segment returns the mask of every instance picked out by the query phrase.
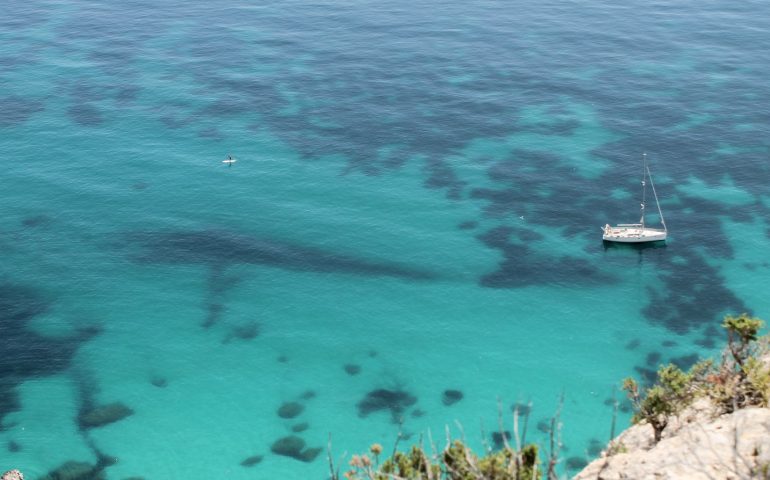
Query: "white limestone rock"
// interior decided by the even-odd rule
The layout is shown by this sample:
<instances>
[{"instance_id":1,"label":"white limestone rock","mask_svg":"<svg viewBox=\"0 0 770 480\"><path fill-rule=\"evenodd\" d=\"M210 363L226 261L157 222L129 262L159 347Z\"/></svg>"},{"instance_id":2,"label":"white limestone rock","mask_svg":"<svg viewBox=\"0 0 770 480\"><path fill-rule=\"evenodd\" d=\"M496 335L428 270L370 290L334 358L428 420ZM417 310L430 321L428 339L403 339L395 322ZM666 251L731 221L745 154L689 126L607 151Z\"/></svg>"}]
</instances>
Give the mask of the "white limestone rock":
<instances>
[{"instance_id":1,"label":"white limestone rock","mask_svg":"<svg viewBox=\"0 0 770 480\"><path fill-rule=\"evenodd\" d=\"M23 480L24 478L22 474L19 470L12 470L5 472L0 479L1 480Z\"/></svg>"},{"instance_id":2,"label":"white limestone rock","mask_svg":"<svg viewBox=\"0 0 770 480\"><path fill-rule=\"evenodd\" d=\"M592 462L576 476L574 480L619 480L623 479L644 480L733 480L761 478L765 468L770 475L770 409L754 407L714 417L714 410L708 401L701 400L671 422L664 432L662 440L656 445L652 445L653 435L652 427L645 423L630 427L613 442L621 453L602 457Z\"/></svg>"}]
</instances>

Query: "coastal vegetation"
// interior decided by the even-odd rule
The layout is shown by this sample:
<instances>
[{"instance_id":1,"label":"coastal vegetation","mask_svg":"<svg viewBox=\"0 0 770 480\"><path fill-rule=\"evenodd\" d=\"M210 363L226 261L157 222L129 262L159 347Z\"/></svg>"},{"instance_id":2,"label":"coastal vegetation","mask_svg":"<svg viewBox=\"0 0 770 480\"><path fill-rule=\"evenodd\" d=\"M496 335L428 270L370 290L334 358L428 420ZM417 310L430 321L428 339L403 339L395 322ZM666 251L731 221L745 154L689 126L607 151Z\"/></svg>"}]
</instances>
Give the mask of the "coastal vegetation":
<instances>
[{"instance_id":1,"label":"coastal vegetation","mask_svg":"<svg viewBox=\"0 0 770 480\"><path fill-rule=\"evenodd\" d=\"M399 450L397 441L390 456L383 458L383 445L376 443L370 446L369 452L352 456L344 473L335 467L331 452L331 439L328 447L330 475L331 480L538 480L545 478L551 480L558 478L557 467L561 443L560 403L558 410L551 419L548 427L550 434L550 449L547 462L544 466L540 458L540 447L533 443L526 444L527 420L531 406L517 403L512 406L512 431L504 429L502 404L498 410L498 421L499 431L492 433L495 449L484 443L485 451L483 455L475 454L464 440L452 439L447 427L444 449L439 449L430 436L427 449L422 440L405 452ZM444 400L458 401L462 394L458 390L446 390Z\"/></svg>"},{"instance_id":2,"label":"coastal vegetation","mask_svg":"<svg viewBox=\"0 0 770 480\"><path fill-rule=\"evenodd\" d=\"M421 446L412 446L408 452L395 452L393 456L381 462L380 458L383 447L379 444L375 444L370 447L369 454L354 455L349 462L349 469L342 474L342 478L349 480L388 480L397 479L420 480L541 480L543 473L540 463L538 448L535 444L526 445L516 450L507 445L501 450L479 457L460 440L449 441L441 452L436 452L435 447L430 454ZM332 467L332 480L340 480L340 474Z\"/></svg>"},{"instance_id":3,"label":"coastal vegetation","mask_svg":"<svg viewBox=\"0 0 770 480\"><path fill-rule=\"evenodd\" d=\"M727 348L718 363L710 359L699 361L686 372L672 364L661 366L657 373L657 382L646 388L641 388L635 379L629 378L624 380L623 387L634 405L635 411L632 421L636 423L646 421L653 429L655 442L661 441L663 432L671 418L690 406L699 398L708 398L717 408L719 413L730 413L742 408L753 406L767 407L770 403L770 368L765 357L769 353L768 338L758 338L758 334L764 325L763 321L745 314L735 316L727 315L722 325L728 336Z\"/></svg>"},{"instance_id":4,"label":"coastal vegetation","mask_svg":"<svg viewBox=\"0 0 770 480\"><path fill-rule=\"evenodd\" d=\"M716 415L730 413L749 407L768 407L770 403L770 383L769 338L758 336L764 325L764 321L746 314L735 316L728 315L722 324L727 334L727 347L718 362L710 359L700 361L686 371L673 364L661 365L654 383L645 387L630 377L624 380L623 387L635 408L631 423L638 424L648 423L653 429L653 444L659 443L668 424L699 399L703 398L716 407ZM518 430L514 427L516 447L509 445L510 433L501 429L502 448L495 450L487 448L485 454L480 456L471 451L464 441L447 439L444 448L440 450L432 443L426 450L422 442L403 453L394 447L392 455L382 459L383 447L379 444L372 445L367 453L351 456L346 470L342 474L335 468L330 453L329 460L332 480L535 480L558 478L557 468L560 450L558 412L550 421L550 454L545 466L541 461L539 447L534 444L521 444ZM606 454L611 455L625 452L625 446L611 442ZM515 426L519 411L514 411Z\"/></svg>"}]
</instances>

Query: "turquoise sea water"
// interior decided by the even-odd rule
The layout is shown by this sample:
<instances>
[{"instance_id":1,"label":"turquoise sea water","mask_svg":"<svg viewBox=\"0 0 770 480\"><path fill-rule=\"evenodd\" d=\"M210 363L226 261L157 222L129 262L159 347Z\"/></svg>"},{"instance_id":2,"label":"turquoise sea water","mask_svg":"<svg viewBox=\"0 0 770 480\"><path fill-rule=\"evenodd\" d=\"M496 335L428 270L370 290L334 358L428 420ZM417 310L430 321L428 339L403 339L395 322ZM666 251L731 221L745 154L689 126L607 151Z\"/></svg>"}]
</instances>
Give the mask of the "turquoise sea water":
<instances>
[{"instance_id":1,"label":"turquoise sea water","mask_svg":"<svg viewBox=\"0 0 770 480\"><path fill-rule=\"evenodd\" d=\"M717 324L725 313L746 311L768 319L770 134L770 9L764 2L518 2L290 1L277 4L224 2L0 2L0 144L4 165L0 189L0 469L16 467L33 479L69 460L97 463L99 455L118 459L103 472L112 478L328 478L325 452L308 462L271 453L272 442L288 435L299 435L309 448L326 447L330 434L335 458L363 451L374 441L390 446L402 431L402 446L427 438L443 439L445 426L478 449L497 426L497 409L531 402L526 439L545 443L544 425L563 396L563 473L567 475L609 438L614 385L630 373L642 378L666 361L688 365L695 355L716 354L723 339ZM641 155L647 151L671 236L666 247L639 249L603 246L599 226L637 220ZM103 428L80 429L79 412L120 401L135 413ZM296 400L305 408L294 420L277 416L280 405ZM447 406L441 396L447 389L462 391L462 400ZM366 403L366 395L383 389L400 394ZM264 456L256 466L239 465L252 455ZM220 162L229 153L239 159L231 169Z\"/></svg>"}]
</instances>

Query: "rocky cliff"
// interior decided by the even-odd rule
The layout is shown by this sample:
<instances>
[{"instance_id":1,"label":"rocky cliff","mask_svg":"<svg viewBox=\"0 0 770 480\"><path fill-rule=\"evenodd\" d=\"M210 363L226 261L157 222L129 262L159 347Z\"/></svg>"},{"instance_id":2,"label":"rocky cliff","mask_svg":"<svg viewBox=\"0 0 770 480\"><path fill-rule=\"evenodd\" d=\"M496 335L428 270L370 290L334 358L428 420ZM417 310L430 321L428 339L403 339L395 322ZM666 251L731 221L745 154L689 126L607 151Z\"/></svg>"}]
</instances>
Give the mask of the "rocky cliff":
<instances>
[{"instance_id":1,"label":"rocky cliff","mask_svg":"<svg viewBox=\"0 0 770 480\"><path fill-rule=\"evenodd\" d=\"M672 418L659 443L653 444L653 429L645 422L632 426L610 443L607 450L577 475L574 480L610 480L625 479L644 480L651 479L724 480L755 479L770 480L770 409L755 407L741 409L732 413L722 414L706 399L701 399L676 418Z\"/></svg>"}]
</instances>

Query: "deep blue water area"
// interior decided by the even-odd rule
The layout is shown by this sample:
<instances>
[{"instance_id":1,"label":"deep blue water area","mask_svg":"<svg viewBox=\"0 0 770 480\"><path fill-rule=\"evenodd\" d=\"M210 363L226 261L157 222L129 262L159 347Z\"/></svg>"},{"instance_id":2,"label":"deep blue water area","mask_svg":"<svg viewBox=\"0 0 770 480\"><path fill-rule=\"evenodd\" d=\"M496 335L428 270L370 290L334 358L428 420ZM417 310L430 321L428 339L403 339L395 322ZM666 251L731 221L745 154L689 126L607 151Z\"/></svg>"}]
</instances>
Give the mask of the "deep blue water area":
<instances>
[{"instance_id":1,"label":"deep blue water area","mask_svg":"<svg viewBox=\"0 0 770 480\"><path fill-rule=\"evenodd\" d=\"M699 356L717 354L724 340L719 324L724 314L746 312L769 319L770 223L770 6L764 2L527 1L516 2L288 1L278 3L0 0L0 288L0 469L19 468L34 479L70 460L92 464L108 478L328 478L326 446L330 436L335 457L365 451L373 442L407 445L425 437L443 438L445 426L478 449L494 443L499 405L525 412L528 440L547 445L549 421L562 398L563 475L595 456L609 437L616 386L628 374L648 381L661 363L691 364ZM643 152L647 153L669 232L668 243L640 248L602 244L600 226L638 220ZM621 403L620 424L629 420L628 404ZM648 205L648 222L658 223L657 210Z\"/></svg>"}]
</instances>

